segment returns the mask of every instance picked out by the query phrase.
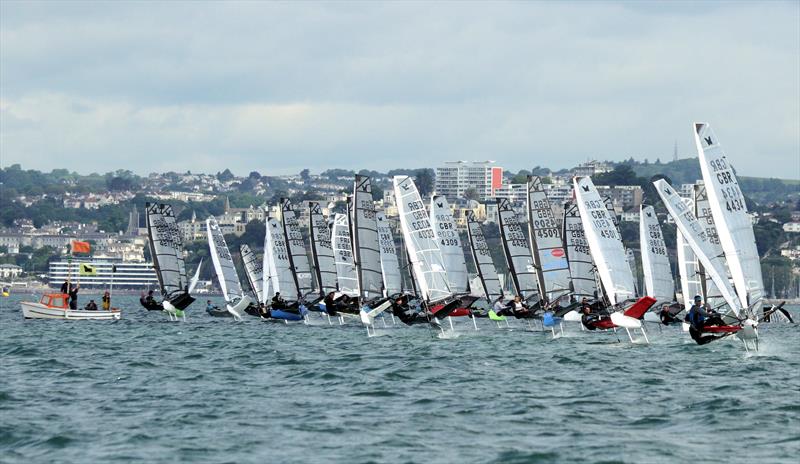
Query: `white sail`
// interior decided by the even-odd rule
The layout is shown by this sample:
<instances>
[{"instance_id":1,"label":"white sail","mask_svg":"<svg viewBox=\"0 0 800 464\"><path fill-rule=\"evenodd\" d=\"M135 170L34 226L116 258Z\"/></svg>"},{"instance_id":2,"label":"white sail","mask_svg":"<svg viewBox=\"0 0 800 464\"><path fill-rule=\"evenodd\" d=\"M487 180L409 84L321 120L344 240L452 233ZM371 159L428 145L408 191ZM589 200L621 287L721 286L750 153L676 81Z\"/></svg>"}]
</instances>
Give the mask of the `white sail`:
<instances>
[{"instance_id":1,"label":"white sail","mask_svg":"<svg viewBox=\"0 0 800 464\"><path fill-rule=\"evenodd\" d=\"M297 218L297 214L294 209L289 199L281 199L282 219L282 224L289 251L289 260L291 264L293 272L293 276L296 282L300 297L304 297L314 291L313 282L310 265L305 245Z\"/></svg>"},{"instance_id":2,"label":"white sail","mask_svg":"<svg viewBox=\"0 0 800 464\"><path fill-rule=\"evenodd\" d=\"M385 288L386 296L402 293L402 278L400 268L399 259L395 245L394 237L392 233L390 225L383 212L377 211L376 216L380 251L381 269Z\"/></svg>"},{"instance_id":3,"label":"white sail","mask_svg":"<svg viewBox=\"0 0 800 464\"><path fill-rule=\"evenodd\" d=\"M406 176L396 176L392 179L399 213L402 232L421 296L431 303L451 297L452 292L449 286L443 258L436 241L429 217L415 184L411 178Z\"/></svg>"},{"instance_id":4,"label":"white sail","mask_svg":"<svg viewBox=\"0 0 800 464\"><path fill-rule=\"evenodd\" d=\"M709 241L709 249L713 256L724 258L724 252L721 245L712 214L705 186L702 183L694 185L693 191L694 203L694 213L700 224L704 229ZM725 302L718 288L714 283L710 276L703 272L702 267L698 262L698 273L702 276L706 276L699 282L702 290L703 300L712 307L718 307L724 304ZM721 260L726 271L725 276L729 278L730 274L727 267L727 263Z\"/></svg>"},{"instance_id":5,"label":"white sail","mask_svg":"<svg viewBox=\"0 0 800 464\"><path fill-rule=\"evenodd\" d=\"M450 289L456 293L469 293L469 278L462 243L448 203L446 197L439 195L435 195L431 198L430 215L431 221L438 245L442 255Z\"/></svg>"},{"instance_id":6,"label":"white sail","mask_svg":"<svg viewBox=\"0 0 800 464\"><path fill-rule=\"evenodd\" d=\"M162 296L169 301L173 301L187 294L188 283L186 277L183 255L183 245L171 206L167 204L146 203L146 219L151 255L160 285Z\"/></svg>"},{"instance_id":7,"label":"white sail","mask_svg":"<svg viewBox=\"0 0 800 464\"><path fill-rule=\"evenodd\" d=\"M265 254L269 259L268 273L267 277L270 284L266 294L270 297L274 296L276 293L280 293L282 298L287 301L296 301L299 297L297 283L295 279L289 255L289 250L283 229L275 218L267 218L266 233L266 250Z\"/></svg>"},{"instance_id":8,"label":"white sail","mask_svg":"<svg viewBox=\"0 0 800 464\"><path fill-rule=\"evenodd\" d=\"M741 305L725 275L725 270L722 257L712 255L712 251L709 240L704 229L698 221L693 212L664 179L658 179L654 184L668 211L675 221L685 240L689 243L697 258L703 266L706 273L710 275L719 288L724 299L738 316L741 309Z\"/></svg>"},{"instance_id":9,"label":"white sail","mask_svg":"<svg viewBox=\"0 0 800 464\"><path fill-rule=\"evenodd\" d=\"M250 247L246 244L240 244L240 253L248 282L258 302L263 303L265 302L263 281L264 277L262 260L257 257L256 253L252 251Z\"/></svg>"},{"instance_id":10,"label":"white sail","mask_svg":"<svg viewBox=\"0 0 800 464\"><path fill-rule=\"evenodd\" d=\"M499 199L498 204L498 216L502 242L509 271L517 295L521 295L524 300L528 300L538 295L537 273L526 235L518 218L508 199Z\"/></svg>"},{"instance_id":11,"label":"white sail","mask_svg":"<svg viewBox=\"0 0 800 464\"><path fill-rule=\"evenodd\" d=\"M628 299L635 298L635 285L633 276L619 232L596 188L589 177L575 177L574 186L577 202L588 243L608 300L613 305L621 303Z\"/></svg>"},{"instance_id":12,"label":"white sail","mask_svg":"<svg viewBox=\"0 0 800 464\"><path fill-rule=\"evenodd\" d=\"M564 248L560 229L547 196L542 185L541 179L537 176L529 176L527 187L527 203L529 242L533 252L534 264L538 270L539 288L546 302L551 302L568 293L570 286L570 271Z\"/></svg>"},{"instance_id":13,"label":"white sail","mask_svg":"<svg viewBox=\"0 0 800 464\"><path fill-rule=\"evenodd\" d=\"M353 243L354 259L356 266L359 290L363 301L369 301L383 296L383 279L382 274L379 241L370 178L366 176L356 175L354 184L352 238Z\"/></svg>"},{"instance_id":14,"label":"white sail","mask_svg":"<svg viewBox=\"0 0 800 464\"><path fill-rule=\"evenodd\" d=\"M745 308L753 306L754 311L758 311L763 304L764 290L760 261L751 220L746 207L745 200L732 167L728 161L717 138L710 126L706 123L694 123L695 141L699 156L701 170L716 228L741 305Z\"/></svg>"},{"instance_id":15,"label":"white sail","mask_svg":"<svg viewBox=\"0 0 800 464\"><path fill-rule=\"evenodd\" d=\"M501 284L492 257L490 250L483 231L480 224L471 210L467 216L467 225L468 237L473 258L481 285L481 289L489 304L493 304L503 293Z\"/></svg>"},{"instance_id":16,"label":"white sail","mask_svg":"<svg viewBox=\"0 0 800 464\"><path fill-rule=\"evenodd\" d=\"M693 297L701 293L700 275L697 273L698 263L696 256L692 250L691 246L683 237L679 229L676 232L678 267L681 283L681 291L683 298L684 309L689 310L693 303Z\"/></svg>"},{"instance_id":17,"label":"white sail","mask_svg":"<svg viewBox=\"0 0 800 464\"><path fill-rule=\"evenodd\" d=\"M309 210L310 214L309 223L309 235L311 243L311 249L317 283L321 296L327 295L330 291L336 291L337 287L337 278L334 254L331 237L331 232L326 219L322 212L320 204L316 202L309 202Z\"/></svg>"},{"instance_id":18,"label":"white sail","mask_svg":"<svg viewBox=\"0 0 800 464\"><path fill-rule=\"evenodd\" d=\"M674 282L669 261L667 249L654 207L641 205L640 210L640 242L644 282L645 294L654 298L658 301L664 303L672 302L675 293Z\"/></svg>"},{"instance_id":19,"label":"white sail","mask_svg":"<svg viewBox=\"0 0 800 464\"><path fill-rule=\"evenodd\" d=\"M206 221L207 236L212 262L214 266L220 287L226 302L235 303L239 301L243 295L241 284L234 263L223 234L215 218L211 216Z\"/></svg>"},{"instance_id":20,"label":"white sail","mask_svg":"<svg viewBox=\"0 0 800 464\"><path fill-rule=\"evenodd\" d=\"M352 250L348 215L337 213L335 216L332 230L333 246L337 276L338 290L343 293L353 297L359 296L357 275Z\"/></svg>"},{"instance_id":21,"label":"white sail","mask_svg":"<svg viewBox=\"0 0 800 464\"><path fill-rule=\"evenodd\" d=\"M566 203L564 209L563 234L572 285L572 292L578 301L582 298L595 299L597 294L597 283L595 267L592 258L581 220L580 212L576 203Z\"/></svg>"}]
</instances>

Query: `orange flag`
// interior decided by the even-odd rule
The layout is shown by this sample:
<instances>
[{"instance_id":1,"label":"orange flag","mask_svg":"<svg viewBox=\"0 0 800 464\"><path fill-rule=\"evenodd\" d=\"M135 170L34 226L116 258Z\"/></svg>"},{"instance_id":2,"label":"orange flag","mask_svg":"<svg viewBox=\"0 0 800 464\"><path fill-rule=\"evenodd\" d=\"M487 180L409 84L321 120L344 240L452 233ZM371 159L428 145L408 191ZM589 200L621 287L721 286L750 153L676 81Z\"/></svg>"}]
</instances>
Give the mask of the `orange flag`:
<instances>
[{"instance_id":1,"label":"orange flag","mask_svg":"<svg viewBox=\"0 0 800 464\"><path fill-rule=\"evenodd\" d=\"M88 242L76 241L72 241L72 253L90 253L90 245Z\"/></svg>"}]
</instances>

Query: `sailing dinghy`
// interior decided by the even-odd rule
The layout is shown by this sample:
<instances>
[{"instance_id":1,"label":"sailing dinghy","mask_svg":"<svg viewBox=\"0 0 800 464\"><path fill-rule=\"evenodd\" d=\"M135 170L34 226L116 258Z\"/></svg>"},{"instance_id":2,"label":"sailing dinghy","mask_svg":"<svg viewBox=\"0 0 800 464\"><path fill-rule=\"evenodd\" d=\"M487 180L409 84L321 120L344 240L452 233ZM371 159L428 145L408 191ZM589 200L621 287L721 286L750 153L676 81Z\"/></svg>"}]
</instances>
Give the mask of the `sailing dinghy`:
<instances>
[{"instance_id":1,"label":"sailing dinghy","mask_svg":"<svg viewBox=\"0 0 800 464\"><path fill-rule=\"evenodd\" d=\"M243 293L240 281L231 255L223 234L216 220L213 216L206 220L207 237L212 260L221 290L226 303L226 311L237 320L241 320L246 308L250 305L252 300Z\"/></svg>"},{"instance_id":2,"label":"sailing dinghy","mask_svg":"<svg viewBox=\"0 0 800 464\"><path fill-rule=\"evenodd\" d=\"M709 205L716 226L717 232L740 303L750 317L763 320L772 312L779 309L783 303L775 307L764 308L765 293L760 260L755 240L752 222L734 171L709 123L693 123L694 137Z\"/></svg>"},{"instance_id":3,"label":"sailing dinghy","mask_svg":"<svg viewBox=\"0 0 800 464\"><path fill-rule=\"evenodd\" d=\"M159 203L148 203L146 205L146 224L148 232L148 241L162 296L162 302L149 301L142 299L141 303L147 310L163 310L169 315L170 319L185 318L184 310L195 300L190 293L190 284L187 279L183 254L183 244L171 205Z\"/></svg>"},{"instance_id":4,"label":"sailing dinghy","mask_svg":"<svg viewBox=\"0 0 800 464\"><path fill-rule=\"evenodd\" d=\"M564 216L562 225L564 245L570 273L572 294L575 301L580 303L585 297L589 302L598 299L598 291L596 270L586 237L577 204L573 202L567 202L564 206ZM581 315L576 311L571 311L564 315L564 321L581 322Z\"/></svg>"},{"instance_id":5,"label":"sailing dinghy","mask_svg":"<svg viewBox=\"0 0 800 464\"><path fill-rule=\"evenodd\" d=\"M478 275L478 280L480 284L480 289L489 306L487 316L500 328L502 325L509 326L509 322L505 315L497 315L493 308L494 303L503 296L503 292L496 268L493 261L489 247L480 223L473 212L469 211L467 215L467 225L468 239L471 253Z\"/></svg>"},{"instance_id":6,"label":"sailing dinghy","mask_svg":"<svg viewBox=\"0 0 800 464\"><path fill-rule=\"evenodd\" d=\"M498 199L498 215L499 225L504 254L514 290L515 296L520 296L524 304L529 308L541 302L538 286L538 276L533 257L527 238L516 212L508 199ZM529 319L533 317L533 310L528 309L521 311L514 309L514 315L518 318Z\"/></svg>"},{"instance_id":7,"label":"sailing dinghy","mask_svg":"<svg viewBox=\"0 0 800 464\"><path fill-rule=\"evenodd\" d=\"M258 258L255 252L246 244L240 244L240 254L245 272L246 279L251 290L253 303L244 311L253 316L259 316L262 305L265 304L263 279L264 281L263 264L263 260Z\"/></svg>"},{"instance_id":8,"label":"sailing dinghy","mask_svg":"<svg viewBox=\"0 0 800 464\"><path fill-rule=\"evenodd\" d=\"M472 319L473 328L477 330L477 325L470 307L477 299L471 295L469 279L464 252L459 234L447 199L441 195L435 195L431 197L430 210L431 226L434 232L437 244L441 253L448 281L448 285L452 292L461 299L462 306L451 312L449 317L468 317ZM453 321L449 320L451 326Z\"/></svg>"},{"instance_id":9,"label":"sailing dinghy","mask_svg":"<svg viewBox=\"0 0 800 464\"><path fill-rule=\"evenodd\" d=\"M321 205L317 202L308 202L309 214L309 237L311 246L312 268L317 283L318 295L318 304L309 306L309 310L318 314L330 325L331 321L324 299L330 294L337 292L337 282L336 263L329 224L322 211ZM311 314L307 314L306 323L312 323Z\"/></svg>"},{"instance_id":10,"label":"sailing dinghy","mask_svg":"<svg viewBox=\"0 0 800 464\"><path fill-rule=\"evenodd\" d=\"M461 305L460 299L454 297L452 290L450 289L442 255L436 241L429 217L415 184L409 176L394 176L393 184L405 246L412 269L412 277L418 288L418 294L423 303L423 307L433 318L433 322L445 333L439 321L447 316Z\"/></svg>"},{"instance_id":11,"label":"sailing dinghy","mask_svg":"<svg viewBox=\"0 0 800 464\"><path fill-rule=\"evenodd\" d=\"M645 342L649 343L646 332L640 320L644 314L655 302L654 298L647 296L636 299L634 279L618 229L590 177L574 177L574 184L577 203L587 239L603 288L611 312L610 319L600 320L600 324L594 324L594 328L605 329L619 327L624 328L632 343L631 330L639 330L643 335Z\"/></svg>"},{"instance_id":12,"label":"sailing dinghy","mask_svg":"<svg viewBox=\"0 0 800 464\"><path fill-rule=\"evenodd\" d=\"M264 286L265 300L270 301L265 319L271 319L285 322L292 321L302 321L304 317L304 308L299 301L300 296L298 284L293 273L289 256L290 252L283 229L275 218L267 217L266 224L264 262L263 267L265 271Z\"/></svg>"},{"instance_id":13,"label":"sailing dinghy","mask_svg":"<svg viewBox=\"0 0 800 464\"><path fill-rule=\"evenodd\" d=\"M654 184L668 211L673 218L684 239L689 243L695 255L702 265L705 272L711 277L718 288L721 295L730 307L730 311L722 317L727 324L723 326L706 327L702 332L736 334L744 343L746 350L758 348L757 321L748 310L741 303L725 274L724 257L719 255L713 255L713 249L709 238L690 207L680 198L670 184L663 179L658 179ZM698 343L697 336L693 335Z\"/></svg>"},{"instance_id":14,"label":"sailing dinghy","mask_svg":"<svg viewBox=\"0 0 800 464\"><path fill-rule=\"evenodd\" d=\"M356 175L354 182L354 193L352 199L352 244L356 271L361 322L366 326L368 335L375 335L374 319L392 306L391 300L384 296L384 290L379 239L378 227L370 180L369 176Z\"/></svg>"}]
</instances>

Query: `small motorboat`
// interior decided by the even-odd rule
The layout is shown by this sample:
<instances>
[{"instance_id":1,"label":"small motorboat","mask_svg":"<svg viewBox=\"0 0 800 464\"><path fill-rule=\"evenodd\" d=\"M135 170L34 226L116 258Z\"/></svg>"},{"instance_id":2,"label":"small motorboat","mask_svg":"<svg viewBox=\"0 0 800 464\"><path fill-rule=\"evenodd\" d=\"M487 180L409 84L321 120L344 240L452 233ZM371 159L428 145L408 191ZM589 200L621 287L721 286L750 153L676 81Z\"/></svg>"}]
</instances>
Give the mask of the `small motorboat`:
<instances>
[{"instance_id":1,"label":"small motorboat","mask_svg":"<svg viewBox=\"0 0 800 464\"><path fill-rule=\"evenodd\" d=\"M101 310L69 309L68 300L69 296L66 294L56 293L56 294L44 294L39 302L28 302L24 301L20 303L22 308L23 316L27 319L53 319L76 320L117 320L121 318L121 310L117 308L111 308L111 310Z\"/></svg>"}]
</instances>

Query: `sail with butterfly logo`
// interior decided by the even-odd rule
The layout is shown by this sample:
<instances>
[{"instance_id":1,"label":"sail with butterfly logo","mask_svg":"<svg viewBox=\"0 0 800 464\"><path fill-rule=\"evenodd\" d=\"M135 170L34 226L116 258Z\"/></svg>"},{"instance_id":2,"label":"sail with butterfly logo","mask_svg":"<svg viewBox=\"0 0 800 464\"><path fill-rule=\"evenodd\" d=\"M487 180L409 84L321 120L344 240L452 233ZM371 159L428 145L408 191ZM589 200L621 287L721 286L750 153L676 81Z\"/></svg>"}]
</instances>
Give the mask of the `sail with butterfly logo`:
<instances>
[{"instance_id":1,"label":"sail with butterfly logo","mask_svg":"<svg viewBox=\"0 0 800 464\"><path fill-rule=\"evenodd\" d=\"M618 229L590 177L575 177L574 184L576 199L587 240L607 298L613 306L636 297L635 283L629 262Z\"/></svg>"},{"instance_id":2,"label":"sail with butterfly logo","mask_svg":"<svg viewBox=\"0 0 800 464\"><path fill-rule=\"evenodd\" d=\"M450 298L453 292L450 288L442 254L438 246L428 213L413 180L407 176L394 176L393 184L400 220L401 229L408 254L413 270L412 276L419 288L420 296L430 303L434 303Z\"/></svg>"},{"instance_id":3,"label":"sail with butterfly logo","mask_svg":"<svg viewBox=\"0 0 800 464\"><path fill-rule=\"evenodd\" d=\"M746 206L744 197L733 169L710 125L706 123L693 123L695 142L699 157L700 165L709 204L721 246L724 252L734 285L742 307L751 309L754 313L759 311L763 305L764 289L760 260L755 240L752 222Z\"/></svg>"}]
</instances>

